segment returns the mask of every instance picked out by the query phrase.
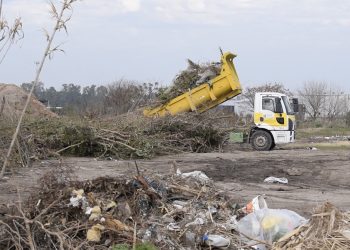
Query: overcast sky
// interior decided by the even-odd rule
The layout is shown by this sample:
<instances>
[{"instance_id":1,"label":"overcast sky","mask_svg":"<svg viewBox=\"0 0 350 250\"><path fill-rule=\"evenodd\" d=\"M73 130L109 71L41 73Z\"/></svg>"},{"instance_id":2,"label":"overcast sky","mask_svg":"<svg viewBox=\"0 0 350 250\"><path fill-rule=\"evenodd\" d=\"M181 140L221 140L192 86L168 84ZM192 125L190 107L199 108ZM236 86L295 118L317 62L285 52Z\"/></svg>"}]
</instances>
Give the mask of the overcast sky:
<instances>
[{"instance_id":1,"label":"overcast sky","mask_svg":"<svg viewBox=\"0 0 350 250\"><path fill-rule=\"evenodd\" d=\"M57 54L45 66L41 79L47 86L59 86L64 83L89 84L104 84L122 78L140 81L158 81L163 84L168 84L178 72L186 67L186 58L190 58L194 61L217 61L219 57L219 46L238 55L234 62L243 86L248 86L270 82L280 82L292 89L299 88L305 81L327 81L350 92L350 0L83 0L74 4L73 19L68 23L69 35L60 34L55 41L56 45L63 42L62 47L66 53ZM23 21L25 37L13 47L0 67L0 82L17 83L27 82L33 80L35 69L35 62L41 58L45 45L45 37L42 31L43 26L49 29L54 25L48 13L48 0L4 0L3 15L10 20L17 16L21 16Z\"/></svg>"}]
</instances>

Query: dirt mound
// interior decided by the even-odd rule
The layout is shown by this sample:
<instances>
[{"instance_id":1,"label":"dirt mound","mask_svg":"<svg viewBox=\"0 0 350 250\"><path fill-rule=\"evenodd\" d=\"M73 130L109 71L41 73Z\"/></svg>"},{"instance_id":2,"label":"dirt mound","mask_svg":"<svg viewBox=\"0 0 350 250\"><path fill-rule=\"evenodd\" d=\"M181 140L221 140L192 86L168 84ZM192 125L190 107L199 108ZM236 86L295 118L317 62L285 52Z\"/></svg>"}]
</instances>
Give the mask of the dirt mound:
<instances>
[{"instance_id":1,"label":"dirt mound","mask_svg":"<svg viewBox=\"0 0 350 250\"><path fill-rule=\"evenodd\" d=\"M28 94L21 88L13 84L4 84L0 83L0 115L18 115L22 111L26 101ZM33 97L28 108L27 113L28 115L42 117L57 117L57 115L46 108L43 104Z\"/></svg>"}]
</instances>

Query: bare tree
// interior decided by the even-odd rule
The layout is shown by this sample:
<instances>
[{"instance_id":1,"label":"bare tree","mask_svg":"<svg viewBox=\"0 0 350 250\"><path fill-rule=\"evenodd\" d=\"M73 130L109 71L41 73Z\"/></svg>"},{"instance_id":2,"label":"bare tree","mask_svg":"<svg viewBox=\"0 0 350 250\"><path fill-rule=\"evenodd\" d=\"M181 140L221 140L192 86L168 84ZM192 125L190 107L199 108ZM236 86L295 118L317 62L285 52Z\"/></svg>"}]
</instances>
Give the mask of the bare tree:
<instances>
[{"instance_id":1,"label":"bare tree","mask_svg":"<svg viewBox=\"0 0 350 250\"><path fill-rule=\"evenodd\" d=\"M108 90L106 97L106 103L109 108L109 112L115 114L120 114L132 111L141 104L145 97L145 91L144 87L136 82L122 79L119 80L112 83L107 86Z\"/></svg>"},{"instance_id":2,"label":"bare tree","mask_svg":"<svg viewBox=\"0 0 350 250\"><path fill-rule=\"evenodd\" d=\"M347 127L350 127L350 111L348 111L345 115L345 123Z\"/></svg>"},{"instance_id":3,"label":"bare tree","mask_svg":"<svg viewBox=\"0 0 350 250\"><path fill-rule=\"evenodd\" d=\"M346 109L347 105L346 101L347 101L343 91L342 90L335 87L329 86L328 93L327 91L324 109L326 117L330 120L333 120L334 118L338 118L340 115L345 114L347 110Z\"/></svg>"},{"instance_id":4,"label":"bare tree","mask_svg":"<svg viewBox=\"0 0 350 250\"><path fill-rule=\"evenodd\" d=\"M243 96L248 100L248 104L253 110L254 106L254 103L255 93L260 92L276 92L285 94L289 96L292 95L291 91L285 87L282 83L267 83L265 84L253 87L249 87L244 91Z\"/></svg>"},{"instance_id":5,"label":"bare tree","mask_svg":"<svg viewBox=\"0 0 350 250\"><path fill-rule=\"evenodd\" d=\"M304 83L303 87L298 92L301 98L302 103L306 106L306 112L310 117L312 120L316 120L321 114L323 106L324 107L326 99L326 95L327 85L325 82L321 82L311 81L312 82L308 82Z\"/></svg>"}]
</instances>

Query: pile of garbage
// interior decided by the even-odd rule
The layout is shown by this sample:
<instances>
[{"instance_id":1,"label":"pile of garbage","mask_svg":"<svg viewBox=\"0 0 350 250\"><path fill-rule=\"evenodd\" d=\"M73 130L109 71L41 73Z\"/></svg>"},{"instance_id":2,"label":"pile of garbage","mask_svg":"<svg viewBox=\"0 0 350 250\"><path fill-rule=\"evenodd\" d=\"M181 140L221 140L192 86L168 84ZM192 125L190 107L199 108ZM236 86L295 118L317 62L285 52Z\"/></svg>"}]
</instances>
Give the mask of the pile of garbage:
<instances>
[{"instance_id":1,"label":"pile of garbage","mask_svg":"<svg viewBox=\"0 0 350 250\"><path fill-rule=\"evenodd\" d=\"M217 189L211 180L203 173L199 171L184 174L178 171L174 175L165 176L151 175L147 177L139 174L133 177L122 176L114 178L110 177L102 177L89 181L74 181L72 176L54 172L42 178L40 191L31 197L28 204L22 207L12 208L13 213L6 214L4 220L0 221L0 249L15 249L21 244L23 248L29 248L31 244L37 249L71 249L75 248L84 249L112 249L120 244L132 245L147 242L160 249L196 249L202 246L234 246L238 244L238 236L231 233L236 217L239 213L238 205L228 198L222 190ZM30 229L26 230L26 223Z\"/></svg>"},{"instance_id":2,"label":"pile of garbage","mask_svg":"<svg viewBox=\"0 0 350 250\"><path fill-rule=\"evenodd\" d=\"M165 89L161 89L158 95L159 101L164 104L177 96L182 94L190 89L191 89L211 80L220 74L221 68L221 63L214 62L204 63L199 64L195 63L188 58L188 67L177 75L173 81L171 86Z\"/></svg>"},{"instance_id":3,"label":"pile of garbage","mask_svg":"<svg viewBox=\"0 0 350 250\"><path fill-rule=\"evenodd\" d=\"M350 221L348 214L343 214L329 204L309 221L292 211L284 209L269 209L263 196L258 196L245 206L240 206L238 202L239 197L229 197L225 191L220 189L201 171L182 173L178 169L172 174L165 176L153 174L141 174L136 164L136 176L102 177L92 180L78 181L68 172L57 169L41 178L41 188L25 203L19 202L17 206L9 206L8 211L0 216L0 249L154 249L312 249L314 245L318 249L325 249L333 244L338 249L347 249L350 245L349 235Z\"/></svg>"}]
</instances>

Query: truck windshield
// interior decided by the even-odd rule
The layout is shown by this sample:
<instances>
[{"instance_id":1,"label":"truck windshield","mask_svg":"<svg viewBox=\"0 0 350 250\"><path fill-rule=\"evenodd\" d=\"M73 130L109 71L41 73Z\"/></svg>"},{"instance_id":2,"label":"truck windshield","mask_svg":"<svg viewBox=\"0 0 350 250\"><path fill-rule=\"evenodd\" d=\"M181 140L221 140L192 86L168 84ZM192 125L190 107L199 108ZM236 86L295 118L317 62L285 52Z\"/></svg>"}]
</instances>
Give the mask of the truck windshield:
<instances>
[{"instance_id":1,"label":"truck windshield","mask_svg":"<svg viewBox=\"0 0 350 250\"><path fill-rule=\"evenodd\" d=\"M283 101L286 109L287 114L289 115L293 115L294 113L291 107L287 96L282 96Z\"/></svg>"}]
</instances>

